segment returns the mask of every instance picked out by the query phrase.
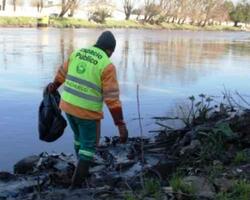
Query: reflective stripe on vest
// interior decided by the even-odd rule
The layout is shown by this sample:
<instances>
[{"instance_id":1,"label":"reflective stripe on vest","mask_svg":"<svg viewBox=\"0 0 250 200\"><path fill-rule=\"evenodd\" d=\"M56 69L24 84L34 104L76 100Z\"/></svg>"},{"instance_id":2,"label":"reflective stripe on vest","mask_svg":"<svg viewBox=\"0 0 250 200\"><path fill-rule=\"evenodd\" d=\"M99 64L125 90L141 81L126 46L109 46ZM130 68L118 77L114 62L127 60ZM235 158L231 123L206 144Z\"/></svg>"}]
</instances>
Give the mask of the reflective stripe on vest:
<instances>
[{"instance_id":1,"label":"reflective stripe on vest","mask_svg":"<svg viewBox=\"0 0 250 200\"><path fill-rule=\"evenodd\" d=\"M75 147L76 146L80 146L80 142L76 140L74 142Z\"/></svg>"},{"instance_id":2,"label":"reflective stripe on vest","mask_svg":"<svg viewBox=\"0 0 250 200\"><path fill-rule=\"evenodd\" d=\"M64 86L64 91L65 91L71 94L80 98L85 99L91 101L98 102L102 102L103 100L104 99L93 96L88 95L81 92L79 92L66 86Z\"/></svg>"},{"instance_id":3,"label":"reflective stripe on vest","mask_svg":"<svg viewBox=\"0 0 250 200\"><path fill-rule=\"evenodd\" d=\"M92 48L78 50L72 53L69 60L69 66L68 71L64 85L64 89L62 95L62 99L67 102L73 105L93 111L101 112L103 105L103 96L101 87L101 76L103 71L111 62L105 52L100 49L95 47L90 47Z\"/></svg>"},{"instance_id":4,"label":"reflective stripe on vest","mask_svg":"<svg viewBox=\"0 0 250 200\"><path fill-rule=\"evenodd\" d=\"M92 158L94 155L94 153L90 151L83 150L79 150L79 154Z\"/></svg>"},{"instance_id":5,"label":"reflective stripe on vest","mask_svg":"<svg viewBox=\"0 0 250 200\"><path fill-rule=\"evenodd\" d=\"M94 89L100 93L102 93L102 92L101 88L94 84L90 82L76 77L69 75L68 74L66 79L77 83L83 85L84 85L90 88Z\"/></svg>"}]
</instances>

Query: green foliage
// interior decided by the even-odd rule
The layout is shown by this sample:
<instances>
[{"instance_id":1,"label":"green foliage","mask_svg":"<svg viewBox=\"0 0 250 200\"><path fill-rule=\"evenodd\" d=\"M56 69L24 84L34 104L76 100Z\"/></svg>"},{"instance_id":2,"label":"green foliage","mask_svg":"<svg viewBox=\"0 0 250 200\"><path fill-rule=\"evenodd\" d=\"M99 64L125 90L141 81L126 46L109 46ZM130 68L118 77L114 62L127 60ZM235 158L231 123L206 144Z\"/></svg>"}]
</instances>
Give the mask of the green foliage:
<instances>
[{"instance_id":1,"label":"green foliage","mask_svg":"<svg viewBox=\"0 0 250 200\"><path fill-rule=\"evenodd\" d=\"M242 151L238 152L237 152L236 156L234 158L233 163L237 165L243 163L243 162L247 162L248 161L248 157L246 152Z\"/></svg>"},{"instance_id":2,"label":"green foliage","mask_svg":"<svg viewBox=\"0 0 250 200\"><path fill-rule=\"evenodd\" d=\"M144 180L142 189L135 191L133 192L135 193L125 193L124 199L127 200L132 200L143 199L147 197L152 198L156 200L161 200L163 196L162 190L161 189L161 185L159 181L155 179L149 178L145 179Z\"/></svg>"},{"instance_id":3,"label":"green foliage","mask_svg":"<svg viewBox=\"0 0 250 200\"><path fill-rule=\"evenodd\" d=\"M221 192L217 194L215 199L218 200L234 200L230 198L229 194L224 192Z\"/></svg>"},{"instance_id":4,"label":"green foliage","mask_svg":"<svg viewBox=\"0 0 250 200\"><path fill-rule=\"evenodd\" d=\"M235 26L237 26L238 22L250 22L250 3L247 3L249 2L242 0L244 1L239 2L229 13L231 20L235 22Z\"/></svg>"},{"instance_id":5,"label":"green foliage","mask_svg":"<svg viewBox=\"0 0 250 200\"><path fill-rule=\"evenodd\" d=\"M130 193L126 193L124 197L124 200L137 200L136 196L134 194Z\"/></svg>"},{"instance_id":6,"label":"green foliage","mask_svg":"<svg viewBox=\"0 0 250 200\"><path fill-rule=\"evenodd\" d=\"M197 102L196 99L194 96L190 96L188 99L190 100L190 105L189 107L185 109L183 106L179 106L180 112L181 110L182 116L181 118L187 127L188 127L192 126L197 123L203 123L207 120L209 112L213 109L211 106L211 102L214 100L209 96L207 96L203 94L201 94L200 93L199 98Z\"/></svg>"},{"instance_id":7,"label":"green foliage","mask_svg":"<svg viewBox=\"0 0 250 200\"><path fill-rule=\"evenodd\" d=\"M244 180L240 180L236 182L235 183L233 188L232 196L239 198L237 199L240 200L249 200L250 198L250 183Z\"/></svg>"},{"instance_id":8,"label":"green foliage","mask_svg":"<svg viewBox=\"0 0 250 200\"><path fill-rule=\"evenodd\" d=\"M89 20L92 20L98 23L102 23L101 24L105 23L106 18L111 17L111 12L109 10L105 9L100 9L95 11L91 13L90 12Z\"/></svg>"},{"instance_id":9,"label":"green foliage","mask_svg":"<svg viewBox=\"0 0 250 200\"><path fill-rule=\"evenodd\" d=\"M214 128L207 132L199 131L198 133L198 137L199 137L202 144L202 146L201 150L198 155L198 157L201 163L205 163L212 160L220 158L223 154L225 150L225 145L226 141L236 138L235 134L231 129L228 123L219 123L221 124L217 124Z\"/></svg>"},{"instance_id":10,"label":"green foliage","mask_svg":"<svg viewBox=\"0 0 250 200\"><path fill-rule=\"evenodd\" d=\"M250 198L250 183L244 180L238 180L240 181L236 181L234 184L232 191L225 193L226 192L221 192L217 194L216 199L217 200L249 200Z\"/></svg>"},{"instance_id":11,"label":"green foliage","mask_svg":"<svg viewBox=\"0 0 250 200\"><path fill-rule=\"evenodd\" d=\"M215 164L217 165L213 165L207 168L209 169L207 170L209 175L209 179L212 183L213 181L213 180L219 176L223 172L224 168L222 164Z\"/></svg>"},{"instance_id":12,"label":"green foliage","mask_svg":"<svg viewBox=\"0 0 250 200\"><path fill-rule=\"evenodd\" d=\"M144 185L144 191L145 195L151 195L155 197L156 197L160 196L161 186L160 182L154 179L146 179Z\"/></svg>"},{"instance_id":13,"label":"green foliage","mask_svg":"<svg viewBox=\"0 0 250 200\"><path fill-rule=\"evenodd\" d=\"M183 178L177 175L174 175L170 180L169 182L171 187L172 187L174 192L181 192L186 194L190 194L193 195L195 191L194 190L194 189L191 185L184 183L183 179L181 179Z\"/></svg>"}]
</instances>

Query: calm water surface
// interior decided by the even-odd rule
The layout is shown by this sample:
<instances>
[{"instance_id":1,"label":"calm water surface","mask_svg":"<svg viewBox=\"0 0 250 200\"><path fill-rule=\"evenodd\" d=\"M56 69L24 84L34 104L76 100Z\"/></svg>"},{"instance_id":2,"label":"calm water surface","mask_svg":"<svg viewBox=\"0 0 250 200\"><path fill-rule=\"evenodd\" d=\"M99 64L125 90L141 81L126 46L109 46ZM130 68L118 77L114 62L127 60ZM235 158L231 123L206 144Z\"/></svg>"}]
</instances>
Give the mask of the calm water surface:
<instances>
[{"instance_id":1,"label":"calm water surface","mask_svg":"<svg viewBox=\"0 0 250 200\"><path fill-rule=\"evenodd\" d=\"M113 62L116 66L121 92L121 99L123 103L124 113L128 126L131 135L139 135L137 118L136 85L140 85L140 94L141 114L143 118L145 136L149 130L158 129L149 118L156 116L170 114L177 103L192 95L203 93L211 95L219 95L224 86L232 91L236 90L244 94L250 94L249 78L250 74L250 34L242 32L231 33L215 32L162 31L142 30L125 30L121 29L113 31L117 39L117 48L112 58ZM73 49L91 45L95 42L101 31L92 29L32 29L0 28L0 159L0 170L12 170L12 165L18 160L26 156L44 151L73 152L72 133L68 127L64 136L54 143L49 144L38 141L37 125L38 107L42 98L42 91L45 85L53 79L57 68L67 57ZM113 124L107 109L105 107L105 118L102 123L102 135L112 136L117 135L117 131Z\"/></svg>"}]
</instances>

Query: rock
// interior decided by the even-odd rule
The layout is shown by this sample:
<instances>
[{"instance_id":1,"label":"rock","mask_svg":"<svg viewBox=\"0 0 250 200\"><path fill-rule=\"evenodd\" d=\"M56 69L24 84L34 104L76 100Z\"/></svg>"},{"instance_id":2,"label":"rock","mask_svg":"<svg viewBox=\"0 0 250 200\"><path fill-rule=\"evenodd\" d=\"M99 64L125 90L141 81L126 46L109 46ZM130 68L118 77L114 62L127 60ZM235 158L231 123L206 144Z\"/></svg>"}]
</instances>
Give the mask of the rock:
<instances>
[{"instance_id":1,"label":"rock","mask_svg":"<svg viewBox=\"0 0 250 200\"><path fill-rule=\"evenodd\" d=\"M214 166L223 166L223 163L222 162L218 160L214 160L213 163Z\"/></svg>"},{"instance_id":2,"label":"rock","mask_svg":"<svg viewBox=\"0 0 250 200\"><path fill-rule=\"evenodd\" d=\"M137 163L132 166L132 167L125 171L123 171L119 173L121 177L126 178L130 178L134 177L139 174L142 169L142 165L138 162Z\"/></svg>"},{"instance_id":3,"label":"rock","mask_svg":"<svg viewBox=\"0 0 250 200\"><path fill-rule=\"evenodd\" d=\"M160 161L161 160L166 156L164 155L162 155L159 153L155 154L146 154L144 155L144 159L149 167L153 167L157 165Z\"/></svg>"},{"instance_id":4,"label":"rock","mask_svg":"<svg viewBox=\"0 0 250 200\"><path fill-rule=\"evenodd\" d=\"M243 170L239 168L238 169L237 167L236 172L241 173L243 172Z\"/></svg>"},{"instance_id":5,"label":"rock","mask_svg":"<svg viewBox=\"0 0 250 200\"><path fill-rule=\"evenodd\" d=\"M12 181L14 181L18 178L16 176L8 172L0 172L0 181L7 182Z\"/></svg>"},{"instance_id":6,"label":"rock","mask_svg":"<svg viewBox=\"0 0 250 200\"><path fill-rule=\"evenodd\" d=\"M61 172L65 172L65 173L69 171L73 171L75 167L73 164L66 162L62 160L58 160L58 161L53 167L54 169Z\"/></svg>"},{"instance_id":7,"label":"rock","mask_svg":"<svg viewBox=\"0 0 250 200\"><path fill-rule=\"evenodd\" d=\"M249 159L250 161L250 148L247 148L243 150L243 151Z\"/></svg>"},{"instance_id":8,"label":"rock","mask_svg":"<svg viewBox=\"0 0 250 200\"><path fill-rule=\"evenodd\" d=\"M16 199L21 195L26 192L33 192L34 187L37 186L37 182L34 178L26 177L24 178L19 178L18 180L9 182L3 183L0 184L0 197L4 197L9 200L10 199ZM23 198L19 198L17 199L21 199Z\"/></svg>"},{"instance_id":9,"label":"rock","mask_svg":"<svg viewBox=\"0 0 250 200\"><path fill-rule=\"evenodd\" d=\"M241 144L242 143L244 147L250 147L250 133L249 133L241 140Z\"/></svg>"},{"instance_id":10,"label":"rock","mask_svg":"<svg viewBox=\"0 0 250 200\"><path fill-rule=\"evenodd\" d=\"M214 184L218 189L220 192L227 192L233 188L233 181L226 178L217 178L216 180L215 178Z\"/></svg>"},{"instance_id":11,"label":"rock","mask_svg":"<svg viewBox=\"0 0 250 200\"><path fill-rule=\"evenodd\" d=\"M214 199L215 195L215 189L211 183L206 179L204 177L194 176L188 176L190 177L185 177L183 180L183 182L192 186L195 192L195 195L199 196L202 199Z\"/></svg>"},{"instance_id":12,"label":"rock","mask_svg":"<svg viewBox=\"0 0 250 200\"><path fill-rule=\"evenodd\" d=\"M250 125L249 120L250 122L250 110L245 110L245 112L243 114L235 116L235 117L230 120L230 126L234 132L240 133L241 137L242 135L243 137L248 135L249 136ZM246 142L250 141L250 140L246 140ZM248 144L250 144L249 142Z\"/></svg>"},{"instance_id":13,"label":"rock","mask_svg":"<svg viewBox=\"0 0 250 200\"><path fill-rule=\"evenodd\" d=\"M25 174L32 173L38 162L40 158L39 156L35 155L31 156L30 156L21 160L17 163L14 166L14 173L19 174Z\"/></svg>"},{"instance_id":14,"label":"rock","mask_svg":"<svg viewBox=\"0 0 250 200\"><path fill-rule=\"evenodd\" d=\"M194 140L190 142L192 143L191 144L182 148L180 152L180 155L190 155L194 153L201 148L201 142L198 140Z\"/></svg>"},{"instance_id":15,"label":"rock","mask_svg":"<svg viewBox=\"0 0 250 200\"><path fill-rule=\"evenodd\" d=\"M89 171L91 172L89 173L97 173L102 171L106 169L106 166L104 165L97 165L99 166L91 167Z\"/></svg>"},{"instance_id":16,"label":"rock","mask_svg":"<svg viewBox=\"0 0 250 200\"><path fill-rule=\"evenodd\" d=\"M73 170L71 173L67 173L59 172L51 173L50 175L50 179L51 183L55 185L56 186L69 187L71 185L71 181L73 174Z\"/></svg>"},{"instance_id":17,"label":"rock","mask_svg":"<svg viewBox=\"0 0 250 200\"><path fill-rule=\"evenodd\" d=\"M119 163L115 164L115 169L118 171L125 170L131 167L135 164L135 161L125 160L122 162L120 161Z\"/></svg>"},{"instance_id":18,"label":"rock","mask_svg":"<svg viewBox=\"0 0 250 200\"><path fill-rule=\"evenodd\" d=\"M177 160L165 159L161 159L159 163L155 166L154 165L153 170L157 171L161 176L162 177L166 177L168 176L176 170L176 165L177 167L178 162Z\"/></svg>"},{"instance_id":19,"label":"rock","mask_svg":"<svg viewBox=\"0 0 250 200\"><path fill-rule=\"evenodd\" d=\"M163 187L162 189L164 193L168 193L166 194L173 193L174 192L172 187Z\"/></svg>"},{"instance_id":20,"label":"rock","mask_svg":"<svg viewBox=\"0 0 250 200\"><path fill-rule=\"evenodd\" d=\"M193 130L189 131L184 135L184 136L179 143L180 146L185 146L189 145L192 141L193 140L194 140L196 136L196 132Z\"/></svg>"}]
</instances>

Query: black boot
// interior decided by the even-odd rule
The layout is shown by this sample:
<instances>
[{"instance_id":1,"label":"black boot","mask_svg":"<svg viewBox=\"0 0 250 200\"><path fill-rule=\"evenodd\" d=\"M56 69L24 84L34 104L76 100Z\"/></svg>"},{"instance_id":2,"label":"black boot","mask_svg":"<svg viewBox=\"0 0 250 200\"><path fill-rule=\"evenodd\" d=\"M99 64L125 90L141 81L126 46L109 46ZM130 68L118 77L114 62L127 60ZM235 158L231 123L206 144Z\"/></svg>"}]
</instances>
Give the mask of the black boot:
<instances>
[{"instance_id":1,"label":"black boot","mask_svg":"<svg viewBox=\"0 0 250 200\"><path fill-rule=\"evenodd\" d=\"M89 178L89 170L90 162L85 160L79 160L76 167L72 178L72 182L70 188L70 189L81 188L83 182L88 176Z\"/></svg>"}]
</instances>

